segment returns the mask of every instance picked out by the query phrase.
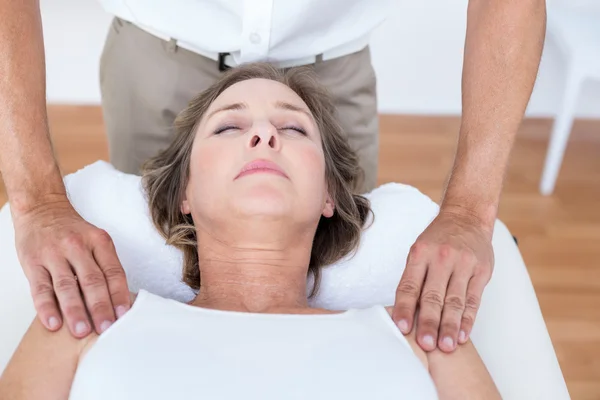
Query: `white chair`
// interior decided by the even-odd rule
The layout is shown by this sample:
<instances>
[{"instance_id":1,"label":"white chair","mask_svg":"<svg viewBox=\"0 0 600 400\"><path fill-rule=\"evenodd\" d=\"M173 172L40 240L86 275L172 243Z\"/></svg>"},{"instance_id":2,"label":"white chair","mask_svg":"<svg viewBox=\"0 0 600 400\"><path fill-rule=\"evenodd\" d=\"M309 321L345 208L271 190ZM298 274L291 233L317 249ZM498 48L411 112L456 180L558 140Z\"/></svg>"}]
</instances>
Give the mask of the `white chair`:
<instances>
[{"instance_id":1,"label":"white chair","mask_svg":"<svg viewBox=\"0 0 600 400\"><path fill-rule=\"evenodd\" d=\"M566 81L562 101L553 126L540 185L540 192L544 195L548 195L553 192L571 130L579 93L584 82L589 79L595 79L600 80L600 7L596 1L585 0L576 1L560 2L555 1L548 4L547 33L558 46L565 59Z\"/></svg>"}]
</instances>

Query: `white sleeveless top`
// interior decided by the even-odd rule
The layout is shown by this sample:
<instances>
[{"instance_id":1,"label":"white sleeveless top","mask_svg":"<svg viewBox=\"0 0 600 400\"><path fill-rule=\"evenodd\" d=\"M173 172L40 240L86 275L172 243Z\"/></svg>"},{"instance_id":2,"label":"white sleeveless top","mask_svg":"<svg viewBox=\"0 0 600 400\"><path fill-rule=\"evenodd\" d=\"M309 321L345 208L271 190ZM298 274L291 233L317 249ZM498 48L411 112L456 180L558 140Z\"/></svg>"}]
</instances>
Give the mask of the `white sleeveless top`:
<instances>
[{"instance_id":1,"label":"white sleeveless top","mask_svg":"<svg viewBox=\"0 0 600 400\"><path fill-rule=\"evenodd\" d=\"M406 339L394 324L385 308L378 306L362 310L352 310L337 314L297 315L248 313L205 309L166 299L141 290L131 310L100 336L80 362L71 389L70 400L115 400L216 399L220 400L341 399L409 399L438 400L437 393L429 373L414 353Z\"/></svg>"}]
</instances>

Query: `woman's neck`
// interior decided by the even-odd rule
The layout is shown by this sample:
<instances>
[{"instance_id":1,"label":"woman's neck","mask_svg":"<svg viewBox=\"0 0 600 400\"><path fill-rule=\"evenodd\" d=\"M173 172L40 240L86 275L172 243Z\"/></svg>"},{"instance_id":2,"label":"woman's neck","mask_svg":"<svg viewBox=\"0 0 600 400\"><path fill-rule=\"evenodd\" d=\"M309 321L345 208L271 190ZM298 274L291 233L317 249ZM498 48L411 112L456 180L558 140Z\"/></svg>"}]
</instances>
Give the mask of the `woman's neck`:
<instances>
[{"instance_id":1,"label":"woman's neck","mask_svg":"<svg viewBox=\"0 0 600 400\"><path fill-rule=\"evenodd\" d=\"M202 244L199 248L199 258L201 285L200 292L191 304L202 307L234 311L265 313L307 308L307 275L310 258L312 242L308 240L297 240L292 243L280 237L278 240L261 243L227 244L222 241L207 237L197 240Z\"/></svg>"},{"instance_id":2,"label":"woman's neck","mask_svg":"<svg viewBox=\"0 0 600 400\"><path fill-rule=\"evenodd\" d=\"M215 263L205 271L201 271L201 288L198 295L191 304L202 307L234 311L258 312L276 312L276 310L303 308L307 308L306 285L306 273L297 273L301 268L292 269L281 265L268 264L261 262L244 264L224 264ZM204 270L207 264L202 264Z\"/></svg>"}]
</instances>

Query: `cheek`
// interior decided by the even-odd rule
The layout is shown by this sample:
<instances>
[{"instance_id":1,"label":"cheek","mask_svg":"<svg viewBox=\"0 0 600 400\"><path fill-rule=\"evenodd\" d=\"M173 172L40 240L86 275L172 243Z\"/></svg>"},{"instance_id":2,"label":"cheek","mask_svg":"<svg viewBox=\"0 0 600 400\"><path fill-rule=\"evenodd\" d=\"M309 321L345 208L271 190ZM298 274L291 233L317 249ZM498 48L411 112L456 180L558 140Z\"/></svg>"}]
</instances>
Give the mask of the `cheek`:
<instances>
[{"instance_id":1,"label":"cheek","mask_svg":"<svg viewBox=\"0 0 600 400\"><path fill-rule=\"evenodd\" d=\"M190 177L186 193L190 206L192 210L207 206L211 198L217 194L226 179L226 175L230 169L231 157L224 156L226 149L219 143L206 143L195 147L192 151L190 162Z\"/></svg>"},{"instance_id":2,"label":"cheek","mask_svg":"<svg viewBox=\"0 0 600 400\"><path fill-rule=\"evenodd\" d=\"M296 158L304 165L306 169L313 173L325 172L325 157L321 148L317 144L313 143L303 143L302 145L295 148Z\"/></svg>"},{"instance_id":3,"label":"cheek","mask_svg":"<svg viewBox=\"0 0 600 400\"><path fill-rule=\"evenodd\" d=\"M302 148L298 148L296 154L296 170L300 175L298 178L302 179L304 187L309 188L312 193L317 193L314 191L320 191L324 188L325 176L325 165L324 154L320 147L312 145L308 146L303 146Z\"/></svg>"},{"instance_id":4,"label":"cheek","mask_svg":"<svg viewBox=\"0 0 600 400\"><path fill-rule=\"evenodd\" d=\"M325 165L324 154L322 149L316 146L312 146L312 147L305 149L302 155L304 161L304 165L308 166L310 172L312 177L318 177L324 179L325 175Z\"/></svg>"}]
</instances>

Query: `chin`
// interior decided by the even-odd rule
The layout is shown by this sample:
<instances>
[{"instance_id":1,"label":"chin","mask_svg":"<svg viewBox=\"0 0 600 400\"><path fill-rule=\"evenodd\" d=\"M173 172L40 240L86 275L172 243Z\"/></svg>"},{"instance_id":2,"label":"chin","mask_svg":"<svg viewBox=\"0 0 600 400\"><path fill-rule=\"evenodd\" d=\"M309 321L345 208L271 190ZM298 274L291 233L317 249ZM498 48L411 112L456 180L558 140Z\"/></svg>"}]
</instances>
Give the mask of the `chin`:
<instances>
[{"instance_id":1,"label":"chin","mask_svg":"<svg viewBox=\"0 0 600 400\"><path fill-rule=\"evenodd\" d=\"M276 182L268 182L254 182L250 184L240 185L233 193L230 199L232 203L233 208L237 210L240 215L255 216L261 215L267 217L277 217L287 215L291 212L290 186Z\"/></svg>"}]
</instances>

